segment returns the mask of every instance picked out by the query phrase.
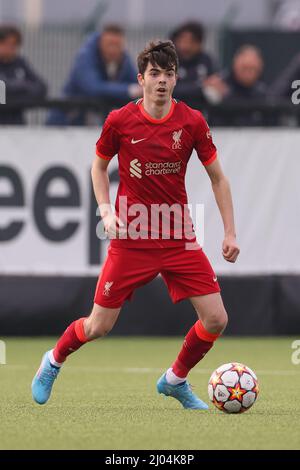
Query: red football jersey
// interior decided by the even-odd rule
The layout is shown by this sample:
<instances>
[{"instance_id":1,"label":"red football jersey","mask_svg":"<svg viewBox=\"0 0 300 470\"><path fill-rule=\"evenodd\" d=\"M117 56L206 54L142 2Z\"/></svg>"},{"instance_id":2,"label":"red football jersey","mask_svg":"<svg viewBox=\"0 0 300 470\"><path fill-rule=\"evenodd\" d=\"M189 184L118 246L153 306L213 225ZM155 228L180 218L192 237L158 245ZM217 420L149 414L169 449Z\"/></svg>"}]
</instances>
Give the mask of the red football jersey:
<instances>
[{"instance_id":1,"label":"red football jersey","mask_svg":"<svg viewBox=\"0 0 300 470\"><path fill-rule=\"evenodd\" d=\"M195 235L191 219L187 207L188 202L185 185L185 177L187 165L193 150L196 149L199 158L204 165L208 165L216 159L217 153L206 121L200 112L189 107L184 103L173 100L168 114L163 118L158 120L151 117L145 110L141 99L111 112L104 123L101 135L96 145L96 152L99 157L109 159L118 154L120 182L116 200L116 213L127 226L128 234L126 239L114 239L111 244L118 246L148 248L178 246L178 244L195 242Z\"/></svg>"}]
</instances>

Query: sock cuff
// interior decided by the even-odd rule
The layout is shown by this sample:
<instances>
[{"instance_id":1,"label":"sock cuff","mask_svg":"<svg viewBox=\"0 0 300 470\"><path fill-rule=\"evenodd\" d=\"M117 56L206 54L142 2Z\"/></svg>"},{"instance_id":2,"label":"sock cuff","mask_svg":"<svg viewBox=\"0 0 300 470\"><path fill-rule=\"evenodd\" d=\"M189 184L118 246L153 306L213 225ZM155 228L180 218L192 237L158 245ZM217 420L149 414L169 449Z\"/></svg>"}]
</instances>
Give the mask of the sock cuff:
<instances>
[{"instance_id":1,"label":"sock cuff","mask_svg":"<svg viewBox=\"0 0 300 470\"><path fill-rule=\"evenodd\" d=\"M87 317L83 317L75 321L74 330L75 328L75 333L80 342L84 343L88 342L88 339L85 334L84 329L84 321L86 318Z\"/></svg>"},{"instance_id":2,"label":"sock cuff","mask_svg":"<svg viewBox=\"0 0 300 470\"><path fill-rule=\"evenodd\" d=\"M204 341L209 342L213 342L221 335L208 332L205 328L200 320L198 320L195 324L195 330L198 337Z\"/></svg>"},{"instance_id":3,"label":"sock cuff","mask_svg":"<svg viewBox=\"0 0 300 470\"><path fill-rule=\"evenodd\" d=\"M56 367L61 367L63 364L66 358L58 354L60 353L54 349L53 349L49 351L48 356L50 363Z\"/></svg>"},{"instance_id":4,"label":"sock cuff","mask_svg":"<svg viewBox=\"0 0 300 470\"><path fill-rule=\"evenodd\" d=\"M177 358L175 362L173 363L171 368L173 373L178 377L184 379L186 378L188 374L190 369L187 367Z\"/></svg>"}]
</instances>

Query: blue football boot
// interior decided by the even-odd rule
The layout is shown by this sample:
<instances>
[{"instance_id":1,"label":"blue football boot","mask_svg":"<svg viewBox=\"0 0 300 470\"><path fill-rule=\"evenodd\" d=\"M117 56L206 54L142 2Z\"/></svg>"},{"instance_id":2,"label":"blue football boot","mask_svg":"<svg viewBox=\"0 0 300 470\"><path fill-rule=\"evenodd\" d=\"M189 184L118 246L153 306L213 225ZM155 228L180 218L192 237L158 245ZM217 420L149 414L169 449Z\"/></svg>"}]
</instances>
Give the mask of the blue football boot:
<instances>
[{"instance_id":1,"label":"blue football boot","mask_svg":"<svg viewBox=\"0 0 300 470\"><path fill-rule=\"evenodd\" d=\"M176 385L172 385L167 382L166 377L166 372L160 378L157 383L157 389L158 393L173 397L179 401L185 409L193 409L206 410L209 408L208 405L201 400L192 392L190 384L186 381L180 384Z\"/></svg>"},{"instance_id":2,"label":"blue football boot","mask_svg":"<svg viewBox=\"0 0 300 470\"><path fill-rule=\"evenodd\" d=\"M49 351L44 354L40 367L37 372L33 379L31 387L32 391L32 395L35 402L39 404L45 404L49 399L54 381L56 379L60 370L61 369L51 365L48 355Z\"/></svg>"}]
</instances>

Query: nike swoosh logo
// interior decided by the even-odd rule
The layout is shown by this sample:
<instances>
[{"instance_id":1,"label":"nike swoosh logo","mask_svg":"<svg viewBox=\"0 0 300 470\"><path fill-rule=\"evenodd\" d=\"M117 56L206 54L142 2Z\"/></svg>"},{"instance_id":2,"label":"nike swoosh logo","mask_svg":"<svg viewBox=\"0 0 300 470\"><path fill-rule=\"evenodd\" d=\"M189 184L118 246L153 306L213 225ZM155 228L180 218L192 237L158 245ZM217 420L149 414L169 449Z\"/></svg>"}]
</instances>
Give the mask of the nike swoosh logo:
<instances>
[{"instance_id":1,"label":"nike swoosh logo","mask_svg":"<svg viewBox=\"0 0 300 470\"><path fill-rule=\"evenodd\" d=\"M146 140L146 138L140 139L138 140L134 140L132 137L131 144L135 144L144 140Z\"/></svg>"},{"instance_id":2,"label":"nike swoosh logo","mask_svg":"<svg viewBox=\"0 0 300 470\"><path fill-rule=\"evenodd\" d=\"M214 277L213 280L215 282L217 282L217 277Z\"/></svg>"}]
</instances>

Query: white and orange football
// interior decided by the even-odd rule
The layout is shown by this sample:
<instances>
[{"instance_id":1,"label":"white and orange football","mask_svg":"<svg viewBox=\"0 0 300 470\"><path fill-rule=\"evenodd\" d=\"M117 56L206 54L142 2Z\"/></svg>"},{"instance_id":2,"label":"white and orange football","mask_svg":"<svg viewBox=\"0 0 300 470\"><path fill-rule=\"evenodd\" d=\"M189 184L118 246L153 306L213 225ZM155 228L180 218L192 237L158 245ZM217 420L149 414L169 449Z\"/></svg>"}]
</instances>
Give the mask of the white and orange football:
<instances>
[{"instance_id":1,"label":"white and orange football","mask_svg":"<svg viewBox=\"0 0 300 470\"><path fill-rule=\"evenodd\" d=\"M252 407L256 400L259 392L258 380L256 375L248 366L235 362L231 362L223 365L217 368L212 374L209 380L208 387L208 391L209 397L212 402L218 409L228 413L241 413L246 411Z\"/></svg>"}]
</instances>

